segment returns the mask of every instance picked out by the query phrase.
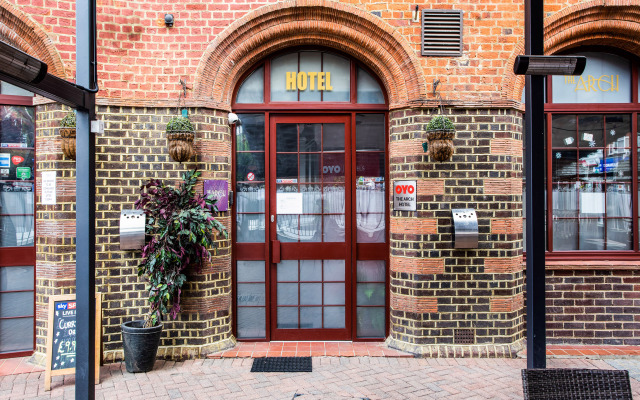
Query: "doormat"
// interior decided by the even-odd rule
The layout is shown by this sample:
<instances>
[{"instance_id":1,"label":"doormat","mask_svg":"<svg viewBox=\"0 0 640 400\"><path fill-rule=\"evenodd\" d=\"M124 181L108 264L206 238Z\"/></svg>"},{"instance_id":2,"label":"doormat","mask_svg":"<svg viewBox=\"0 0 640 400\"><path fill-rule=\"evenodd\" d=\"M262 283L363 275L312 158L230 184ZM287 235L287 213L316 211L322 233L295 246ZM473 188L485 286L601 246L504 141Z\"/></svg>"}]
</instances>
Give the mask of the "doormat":
<instances>
[{"instance_id":1,"label":"doormat","mask_svg":"<svg viewBox=\"0 0 640 400\"><path fill-rule=\"evenodd\" d=\"M255 358L250 372L312 372L312 361L311 357L263 357L261 358Z\"/></svg>"}]
</instances>

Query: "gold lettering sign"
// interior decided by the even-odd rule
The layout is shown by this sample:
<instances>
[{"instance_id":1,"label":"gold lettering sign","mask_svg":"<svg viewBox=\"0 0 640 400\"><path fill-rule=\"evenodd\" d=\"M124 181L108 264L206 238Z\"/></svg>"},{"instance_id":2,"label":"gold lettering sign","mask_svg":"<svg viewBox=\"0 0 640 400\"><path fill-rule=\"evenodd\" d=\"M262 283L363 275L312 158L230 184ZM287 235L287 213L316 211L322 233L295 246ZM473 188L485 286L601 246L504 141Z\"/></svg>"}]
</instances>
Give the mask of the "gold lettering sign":
<instances>
[{"instance_id":1,"label":"gold lettering sign","mask_svg":"<svg viewBox=\"0 0 640 400\"><path fill-rule=\"evenodd\" d=\"M291 91L298 90L303 91L307 90L316 91L314 90L330 91L334 90L331 84L331 72L286 72L286 90Z\"/></svg>"},{"instance_id":2,"label":"gold lettering sign","mask_svg":"<svg viewBox=\"0 0 640 400\"><path fill-rule=\"evenodd\" d=\"M619 92L619 75L602 75L598 78L596 78L591 75L587 75L586 77L580 76L576 78L575 76L565 76L564 79L565 84L571 85L575 85L574 91L597 92L597 91L606 92Z\"/></svg>"}]
</instances>

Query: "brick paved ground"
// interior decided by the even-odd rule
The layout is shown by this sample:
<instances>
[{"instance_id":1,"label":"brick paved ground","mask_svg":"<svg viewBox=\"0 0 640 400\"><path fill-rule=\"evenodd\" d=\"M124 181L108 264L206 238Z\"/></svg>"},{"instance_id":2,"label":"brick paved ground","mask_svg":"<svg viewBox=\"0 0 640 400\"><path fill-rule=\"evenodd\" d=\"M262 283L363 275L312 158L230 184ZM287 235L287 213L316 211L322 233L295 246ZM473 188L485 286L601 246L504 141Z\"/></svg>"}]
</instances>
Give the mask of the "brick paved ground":
<instances>
[{"instance_id":1,"label":"brick paved ground","mask_svg":"<svg viewBox=\"0 0 640 400\"><path fill-rule=\"evenodd\" d=\"M525 359L430 359L371 357L313 357L313 373L250 373L252 358L197 359L179 363L158 361L153 372L142 374L128 374L121 363L102 366L102 383L96 386L97 399L211 399L367 399L522 399L520 370L525 367ZM55 377L51 392L44 392L44 372L33 372L0 377L0 399L74 399L74 376ZM640 399L640 359L635 358L592 360L581 358L549 359L548 366L552 368L622 368L631 370L633 395Z\"/></svg>"}]
</instances>

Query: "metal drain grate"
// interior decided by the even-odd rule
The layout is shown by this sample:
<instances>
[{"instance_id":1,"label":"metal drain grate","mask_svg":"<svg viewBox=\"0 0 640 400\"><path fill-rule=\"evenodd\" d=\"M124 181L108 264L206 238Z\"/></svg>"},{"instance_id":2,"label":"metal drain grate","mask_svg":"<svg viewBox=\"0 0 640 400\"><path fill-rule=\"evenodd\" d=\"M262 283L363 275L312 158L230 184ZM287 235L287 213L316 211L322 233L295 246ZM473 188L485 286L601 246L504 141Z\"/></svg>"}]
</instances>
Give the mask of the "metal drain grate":
<instances>
[{"instance_id":1,"label":"metal drain grate","mask_svg":"<svg viewBox=\"0 0 640 400\"><path fill-rule=\"evenodd\" d=\"M454 344L459 344L463 345L474 344L475 342L475 331L472 329L455 329L454 332Z\"/></svg>"},{"instance_id":2,"label":"metal drain grate","mask_svg":"<svg viewBox=\"0 0 640 400\"><path fill-rule=\"evenodd\" d=\"M312 364L311 357L264 357L262 358L255 358L250 372L312 372Z\"/></svg>"}]
</instances>

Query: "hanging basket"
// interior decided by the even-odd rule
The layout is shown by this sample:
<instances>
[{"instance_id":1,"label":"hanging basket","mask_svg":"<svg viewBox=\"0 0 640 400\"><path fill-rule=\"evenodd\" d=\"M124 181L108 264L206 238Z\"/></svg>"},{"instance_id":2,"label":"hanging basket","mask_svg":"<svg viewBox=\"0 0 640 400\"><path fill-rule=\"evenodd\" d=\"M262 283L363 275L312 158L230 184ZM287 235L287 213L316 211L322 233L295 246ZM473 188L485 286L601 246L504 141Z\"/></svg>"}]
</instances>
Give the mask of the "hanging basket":
<instances>
[{"instance_id":1,"label":"hanging basket","mask_svg":"<svg viewBox=\"0 0 640 400\"><path fill-rule=\"evenodd\" d=\"M195 150L193 144L195 136L195 132L185 131L167 131L167 137L169 154L173 160L181 163L190 159L195 154Z\"/></svg>"},{"instance_id":2,"label":"hanging basket","mask_svg":"<svg viewBox=\"0 0 640 400\"><path fill-rule=\"evenodd\" d=\"M60 128L59 131L60 135L62 138L62 151L65 156L73 160L77 159L76 158L76 128Z\"/></svg>"},{"instance_id":3,"label":"hanging basket","mask_svg":"<svg viewBox=\"0 0 640 400\"><path fill-rule=\"evenodd\" d=\"M428 142L428 152L430 157L437 161L441 162L449 160L452 157L454 150L453 140L455 136L455 130L447 129L438 129L436 130L427 130L426 135Z\"/></svg>"}]
</instances>

